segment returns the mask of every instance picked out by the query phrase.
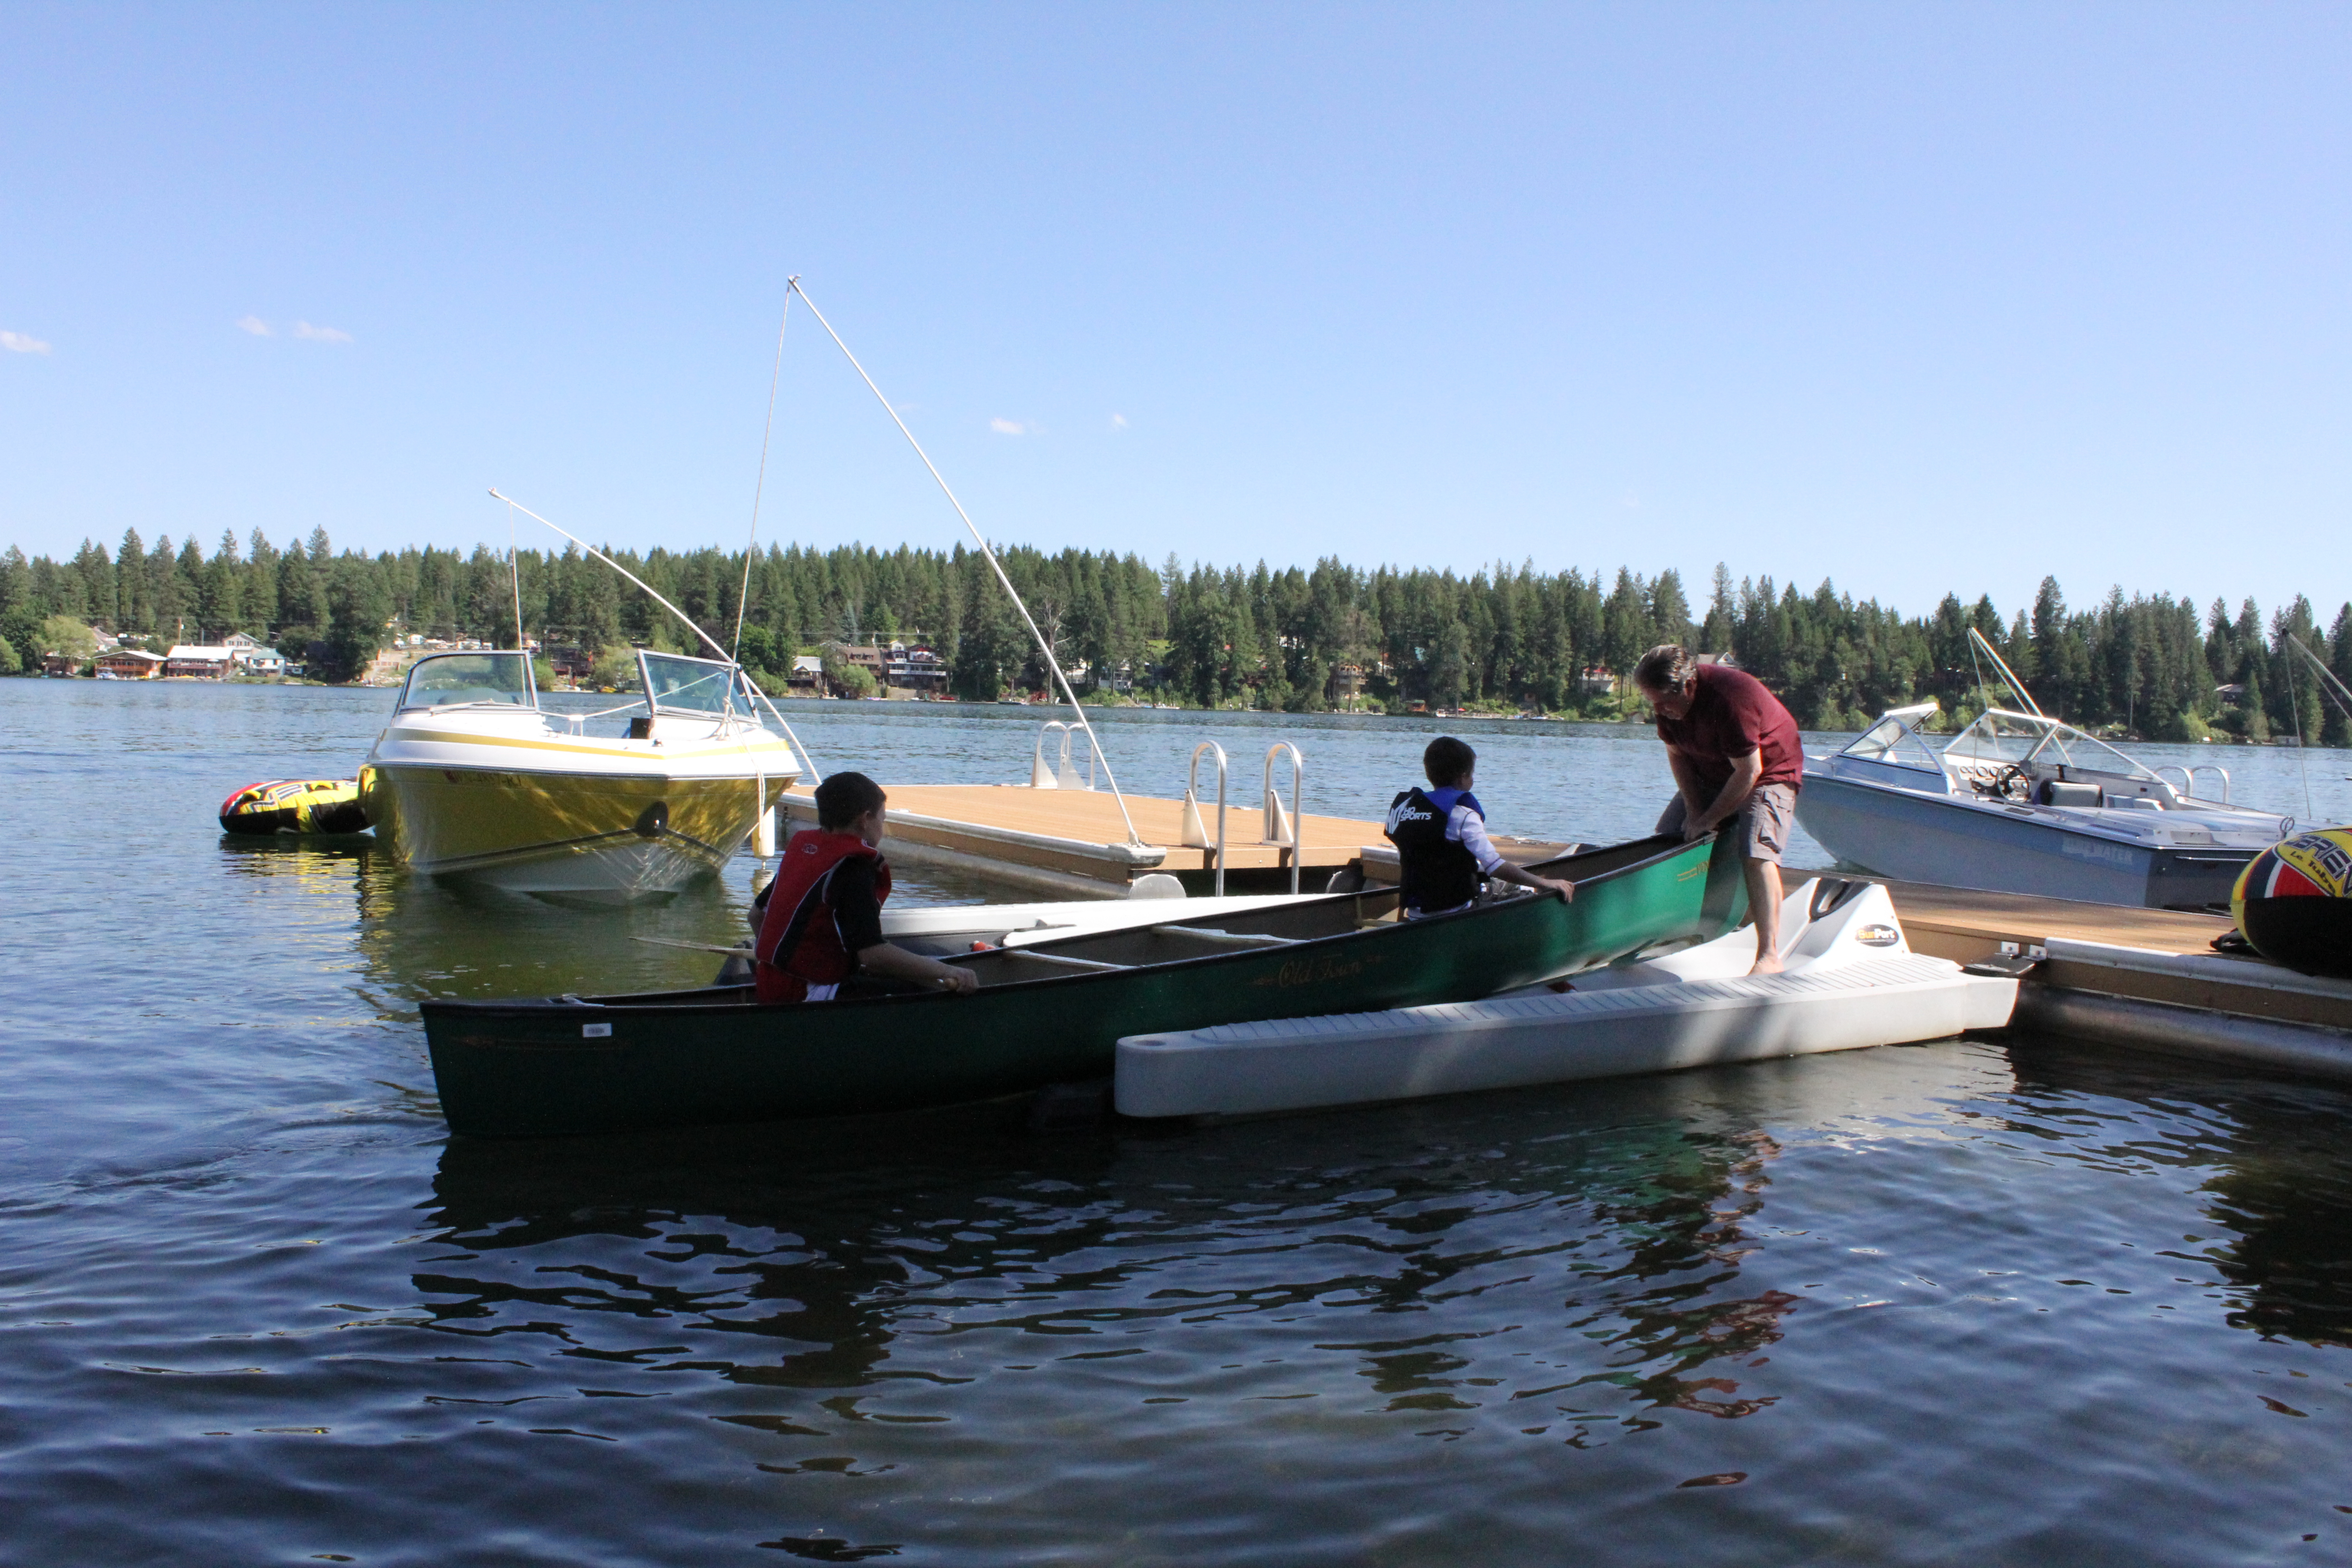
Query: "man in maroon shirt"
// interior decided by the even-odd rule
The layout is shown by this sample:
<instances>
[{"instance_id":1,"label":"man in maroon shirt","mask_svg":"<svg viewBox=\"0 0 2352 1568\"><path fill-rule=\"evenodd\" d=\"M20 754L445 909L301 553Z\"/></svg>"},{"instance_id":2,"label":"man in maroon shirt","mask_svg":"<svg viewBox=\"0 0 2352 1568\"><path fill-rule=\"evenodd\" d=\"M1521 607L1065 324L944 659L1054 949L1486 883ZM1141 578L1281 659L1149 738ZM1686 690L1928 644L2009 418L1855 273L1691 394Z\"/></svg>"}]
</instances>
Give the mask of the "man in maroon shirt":
<instances>
[{"instance_id":1,"label":"man in maroon shirt","mask_svg":"<svg viewBox=\"0 0 2352 1568\"><path fill-rule=\"evenodd\" d=\"M1797 792L1801 786L1803 758L1797 724L1783 705L1755 677L1721 664L1701 664L1680 645L1661 645L1645 654L1634 668L1634 684L1657 714L1657 735L1665 744L1678 791L1655 830L1694 840L1727 825L1736 833L1759 944L1752 973L1776 973L1783 967L1778 950L1780 907L1783 896L1779 864L1794 816Z\"/></svg>"}]
</instances>

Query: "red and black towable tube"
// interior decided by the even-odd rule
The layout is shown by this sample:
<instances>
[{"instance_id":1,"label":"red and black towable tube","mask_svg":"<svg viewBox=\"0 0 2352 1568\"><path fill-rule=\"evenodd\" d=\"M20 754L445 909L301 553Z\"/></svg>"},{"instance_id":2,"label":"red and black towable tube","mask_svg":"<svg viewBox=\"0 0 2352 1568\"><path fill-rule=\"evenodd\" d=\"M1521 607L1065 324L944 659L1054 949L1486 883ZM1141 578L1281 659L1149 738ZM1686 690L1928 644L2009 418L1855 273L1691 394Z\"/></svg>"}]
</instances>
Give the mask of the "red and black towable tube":
<instances>
[{"instance_id":1,"label":"red and black towable tube","mask_svg":"<svg viewBox=\"0 0 2352 1568\"><path fill-rule=\"evenodd\" d=\"M2352 980L2352 826L2304 831L2282 840L2253 858L2241 875L2232 893L2232 913L2241 934L2263 956L2305 974Z\"/></svg>"},{"instance_id":2,"label":"red and black towable tube","mask_svg":"<svg viewBox=\"0 0 2352 1568\"><path fill-rule=\"evenodd\" d=\"M218 820L224 833L246 837L285 834L352 835L367 829L370 826L354 781L265 781L235 792L221 805Z\"/></svg>"}]
</instances>

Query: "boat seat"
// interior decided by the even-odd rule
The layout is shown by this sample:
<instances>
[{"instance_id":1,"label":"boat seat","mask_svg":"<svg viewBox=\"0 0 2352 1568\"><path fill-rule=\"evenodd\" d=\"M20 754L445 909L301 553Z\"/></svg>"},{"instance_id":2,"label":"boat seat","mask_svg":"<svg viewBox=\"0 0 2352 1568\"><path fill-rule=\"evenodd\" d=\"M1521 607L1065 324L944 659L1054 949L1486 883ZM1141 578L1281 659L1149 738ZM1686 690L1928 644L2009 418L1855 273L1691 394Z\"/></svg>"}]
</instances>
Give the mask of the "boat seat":
<instances>
[{"instance_id":1,"label":"boat seat","mask_svg":"<svg viewBox=\"0 0 2352 1568\"><path fill-rule=\"evenodd\" d=\"M2103 792L2096 784L2045 779L2036 787L2033 797L2037 803L2045 805L2096 808L2102 805Z\"/></svg>"},{"instance_id":2,"label":"boat seat","mask_svg":"<svg viewBox=\"0 0 2352 1568\"><path fill-rule=\"evenodd\" d=\"M633 740L646 740L652 737L654 721L651 715L640 715L632 718L628 723L625 738Z\"/></svg>"}]
</instances>

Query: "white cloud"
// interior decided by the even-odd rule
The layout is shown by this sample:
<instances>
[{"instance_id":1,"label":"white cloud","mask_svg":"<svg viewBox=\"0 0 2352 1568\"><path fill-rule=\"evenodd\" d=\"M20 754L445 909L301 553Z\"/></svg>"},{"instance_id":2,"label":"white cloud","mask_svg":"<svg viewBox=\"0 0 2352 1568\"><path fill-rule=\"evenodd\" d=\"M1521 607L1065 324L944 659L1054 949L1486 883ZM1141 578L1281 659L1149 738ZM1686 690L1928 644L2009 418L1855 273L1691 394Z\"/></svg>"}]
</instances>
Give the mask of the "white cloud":
<instances>
[{"instance_id":1,"label":"white cloud","mask_svg":"<svg viewBox=\"0 0 2352 1568\"><path fill-rule=\"evenodd\" d=\"M251 335L266 337L274 335L273 329L267 321L250 314L239 319L236 324L239 329Z\"/></svg>"},{"instance_id":2,"label":"white cloud","mask_svg":"<svg viewBox=\"0 0 2352 1568\"><path fill-rule=\"evenodd\" d=\"M1129 422L1124 415L1114 412L1110 416L1110 424L1112 428L1116 430L1124 430L1129 428Z\"/></svg>"},{"instance_id":3,"label":"white cloud","mask_svg":"<svg viewBox=\"0 0 2352 1568\"><path fill-rule=\"evenodd\" d=\"M51 352L52 344L29 335L10 331L0 331L0 348L13 353L47 354Z\"/></svg>"},{"instance_id":4,"label":"white cloud","mask_svg":"<svg viewBox=\"0 0 2352 1568\"><path fill-rule=\"evenodd\" d=\"M1022 422L1000 417L992 417L990 421L990 428L996 433L1010 436L1019 436L1030 433L1033 427Z\"/></svg>"},{"instance_id":5,"label":"white cloud","mask_svg":"<svg viewBox=\"0 0 2352 1568\"><path fill-rule=\"evenodd\" d=\"M297 321L293 332L297 338L337 345L349 344L353 341L351 334L337 329L314 326L307 321Z\"/></svg>"}]
</instances>

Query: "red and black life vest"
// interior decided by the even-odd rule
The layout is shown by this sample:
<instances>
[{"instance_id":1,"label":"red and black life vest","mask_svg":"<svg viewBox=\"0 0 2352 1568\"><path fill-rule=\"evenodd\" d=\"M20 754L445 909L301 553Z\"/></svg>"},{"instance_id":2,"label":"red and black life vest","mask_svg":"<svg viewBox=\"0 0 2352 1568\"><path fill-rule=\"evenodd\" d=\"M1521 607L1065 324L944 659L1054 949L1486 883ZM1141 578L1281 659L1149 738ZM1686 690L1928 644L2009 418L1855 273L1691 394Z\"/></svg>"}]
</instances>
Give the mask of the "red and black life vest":
<instances>
[{"instance_id":1,"label":"red and black life vest","mask_svg":"<svg viewBox=\"0 0 2352 1568\"><path fill-rule=\"evenodd\" d=\"M809 986L836 984L852 973L856 958L843 944L830 901L834 871L846 860L862 858L875 861L876 903L886 902L891 887L889 868L877 850L852 833L811 829L795 833L787 844L778 872L764 893L765 910L755 948L757 996L761 1002L798 1002L806 1000Z\"/></svg>"}]
</instances>

